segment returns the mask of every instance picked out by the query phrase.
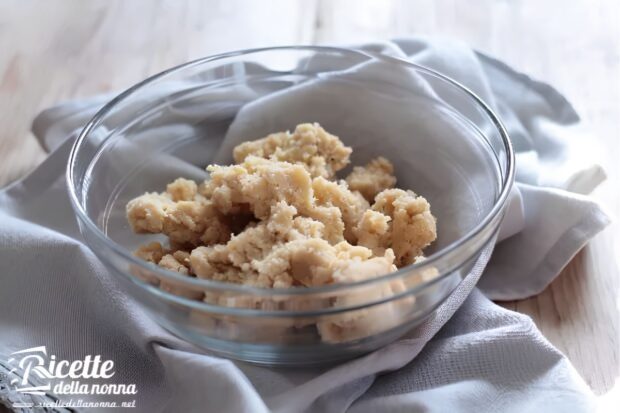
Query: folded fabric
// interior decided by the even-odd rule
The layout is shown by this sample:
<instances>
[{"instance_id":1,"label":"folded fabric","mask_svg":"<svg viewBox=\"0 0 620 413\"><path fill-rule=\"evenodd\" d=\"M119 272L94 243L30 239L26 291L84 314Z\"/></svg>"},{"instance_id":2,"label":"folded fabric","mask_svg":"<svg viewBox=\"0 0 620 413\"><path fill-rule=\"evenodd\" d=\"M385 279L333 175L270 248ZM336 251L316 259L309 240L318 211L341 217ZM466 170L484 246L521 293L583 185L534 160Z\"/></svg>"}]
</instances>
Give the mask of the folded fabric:
<instances>
[{"instance_id":1,"label":"folded fabric","mask_svg":"<svg viewBox=\"0 0 620 413\"><path fill-rule=\"evenodd\" d=\"M521 299L541 292L577 251L609 222L601 207L586 196L605 176L595 161L592 140L580 128L578 115L557 91L457 42L419 37L381 44L363 45L362 49L398 56L439 71L470 88L498 112L505 124L517 154L517 187L504 229L504 239L492 250L484 250L472 271L431 318L397 342L364 357L329 368L297 369L273 369L229 361L208 355L173 336L153 322L120 288L90 250L83 245L67 195L64 171L72 138L110 96L65 104L44 111L34 122L33 132L51 154L31 175L0 192L0 272L3 281L0 291L0 355L45 344L60 358L79 359L85 354L99 354L116 362L117 381L136 383L138 411L341 411L370 412L386 410L417 411L590 411L593 396L567 360L544 339L528 317L502 309L488 299ZM221 145L222 155L250 128L255 131L258 119L272 127L266 120L276 107L280 116L295 118L295 109L281 102L299 101L299 93L311 93L320 83L303 90L292 88L242 106ZM251 101L251 90L234 91L236 102ZM188 85L171 84L156 93L166 93ZM189 111L186 116L202 116L193 108L174 108ZM213 108L221 111L237 110L236 106Z\"/></svg>"}]
</instances>

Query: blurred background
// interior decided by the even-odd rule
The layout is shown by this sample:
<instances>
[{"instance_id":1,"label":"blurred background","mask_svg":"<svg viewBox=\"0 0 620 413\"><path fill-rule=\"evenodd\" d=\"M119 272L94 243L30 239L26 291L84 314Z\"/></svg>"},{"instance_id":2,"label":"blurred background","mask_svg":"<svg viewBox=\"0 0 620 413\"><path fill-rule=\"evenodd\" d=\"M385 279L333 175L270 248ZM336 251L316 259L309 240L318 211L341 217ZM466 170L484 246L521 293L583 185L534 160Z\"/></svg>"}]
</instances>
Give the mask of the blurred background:
<instances>
[{"instance_id":1,"label":"blurred background","mask_svg":"<svg viewBox=\"0 0 620 413\"><path fill-rule=\"evenodd\" d=\"M150 75L172 66L214 53L246 48L291 44L327 44L350 45L418 34L457 38L484 52L493 55L532 77L552 84L572 102L604 150L600 163L606 167L609 178L594 194L616 217L620 215L620 1L616 0L529 0L271 0L267 1L231 0L124 1L120 0L0 0L0 187L24 175L44 159L45 154L29 132L32 119L42 109L61 101L124 89ZM573 260L558 279L538 297L501 305L530 315L549 340L568 356L595 393L609 397L620 373L620 334L618 257L620 253L619 225L615 223L600 235Z\"/></svg>"}]
</instances>

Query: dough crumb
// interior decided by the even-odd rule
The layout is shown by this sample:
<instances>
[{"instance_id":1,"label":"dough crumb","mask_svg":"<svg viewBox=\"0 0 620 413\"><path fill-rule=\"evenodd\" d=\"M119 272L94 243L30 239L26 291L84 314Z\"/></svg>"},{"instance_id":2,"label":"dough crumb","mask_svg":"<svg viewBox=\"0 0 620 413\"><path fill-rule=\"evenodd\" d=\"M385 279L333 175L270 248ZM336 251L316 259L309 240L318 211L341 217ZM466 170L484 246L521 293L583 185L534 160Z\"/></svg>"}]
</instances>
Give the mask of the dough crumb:
<instances>
[{"instance_id":1,"label":"dough crumb","mask_svg":"<svg viewBox=\"0 0 620 413\"><path fill-rule=\"evenodd\" d=\"M339 138L327 132L317 123L305 123L297 126L292 134L288 131L271 134L264 138L243 143L234 148L233 155L235 162L241 164L249 155L279 161L283 161L304 166L313 177L333 178L336 172L342 169L349 163L349 159L352 149L343 145Z\"/></svg>"},{"instance_id":2,"label":"dough crumb","mask_svg":"<svg viewBox=\"0 0 620 413\"><path fill-rule=\"evenodd\" d=\"M158 264L162 258L166 253L162 245L158 242L153 242L139 247L134 253L135 256L149 262L156 264Z\"/></svg>"},{"instance_id":3,"label":"dough crumb","mask_svg":"<svg viewBox=\"0 0 620 413\"><path fill-rule=\"evenodd\" d=\"M387 330L400 324L405 318L415 299L410 295L396 300L392 300L362 309L327 317L317 323L317 328L323 341L335 343L354 340L372 335ZM334 281L338 283L351 283L376 277L397 270L393 263L395 256L391 249L387 249L383 257L374 257L365 261L359 261L355 260L344 263L334 274ZM407 290L402 280L395 280L381 285L372 285L354 292L344 294L335 300L335 305L346 307L383 301Z\"/></svg>"},{"instance_id":4,"label":"dough crumb","mask_svg":"<svg viewBox=\"0 0 620 413\"><path fill-rule=\"evenodd\" d=\"M171 183L167 185L166 192L169 194L173 201L189 201L194 199L197 193L197 185L194 181L182 178L178 178Z\"/></svg>"},{"instance_id":5,"label":"dough crumb","mask_svg":"<svg viewBox=\"0 0 620 413\"><path fill-rule=\"evenodd\" d=\"M173 201L167 195L155 193L147 193L130 201L127 205L127 216L130 224L134 232L139 233L160 233L163 229L163 225L167 210L173 205Z\"/></svg>"},{"instance_id":6,"label":"dough crumb","mask_svg":"<svg viewBox=\"0 0 620 413\"><path fill-rule=\"evenodd\" d=\"M314 196L318 205L338 208L341 212L342 220L344 227L343 235L346 240L353 243L357 240L353 230L364 213L370 206L366 200L357 193L351 191L347 186L346 181L333 182L335 181L329 181L322 177L317 177L312 182L312 187L314 192Z\"/></svg>"},{"instance_id":7,"label":"dough crumb","mask_svg":"<svg viewBox=\"0 0 620 413\"><path fill-rule=\"evenodd\" d=\"M346 177L346 181L349 187L352 191L358 191L369 202L373 202L377 194L386 189L393 188L397 180L394 174L394 167L390 161L383 157L377 157L364 166L355 166L350 174Z\"/></svg>"},{"instance_id":8,"label":"dough crumb","mask_svg":"<svg viewBox=\"0 0 620 413\"><path fill-rule=\"evenodd\" d=\"M388 244L395 251L397 265L401 267L413 263L418 256L422 256L423 249L436 239L436 221L430 210L430 205L425 198L418 196L412 191L406 191L399 189L387 189L378 194L375 199L372 209L390 217L391 221L390 234Z\"/></svg>"},{"instance_id":9,"label":"dough crumb","mask_svg":"<svg viewBox=\"0 0 620 413\"><path fill-rule=\"evenodd\" d=\"M248 156L241 164L228 166L210 165L207 169L210 173L210 180L206 182L202 190L203 195L212 201L217 209L224 215L237 214L245 208L252 212L257 219L266 219L269 215L271 206L280 201L284 201L300 210L305 211L311 209L313 202L312 181L308 171L301 166L285 162L267 160L253 156Z\"/></svg>"}]
</instances>

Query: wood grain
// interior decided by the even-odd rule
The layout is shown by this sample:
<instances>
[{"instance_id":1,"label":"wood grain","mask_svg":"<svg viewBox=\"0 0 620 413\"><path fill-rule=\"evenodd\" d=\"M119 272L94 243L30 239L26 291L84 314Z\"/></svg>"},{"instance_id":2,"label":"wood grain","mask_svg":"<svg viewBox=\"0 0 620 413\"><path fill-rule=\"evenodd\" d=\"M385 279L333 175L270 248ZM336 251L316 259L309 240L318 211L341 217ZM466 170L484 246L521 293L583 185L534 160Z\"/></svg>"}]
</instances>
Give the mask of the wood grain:
<instances>
[{"instance_id":1,"label":"wood grain","mask_svg":"<svg viewBox=\"0 0 620 413\"><path fill-rule=\"evenodd\" d=\"M59 1L5 0L0 5L0 186L26 174L43 159L44 154L29 132L31 120L43 108L64 100L125 88L151 74L191 59L226 50L282 44L317 43L354 43L420 33L456 37L500 58L535 77L553 84L572 101L605 149L601 161L607 168L610 179L593 194L620 217L620 75L620 4L615 0L590 1L578 0L566 4L561 0L541 2L486 0L459 2L452 0L344 0L334 1L272 0L266 8L263 2L247 0L219 1ZM539 296L517 302L501 303L506 307L530 315L547 338L569 357L583 377L597 394L608 393L620 375L620 289L618 224L614 224L598 236L569 264L558 278Z\"/></svg>"}]
</instances>

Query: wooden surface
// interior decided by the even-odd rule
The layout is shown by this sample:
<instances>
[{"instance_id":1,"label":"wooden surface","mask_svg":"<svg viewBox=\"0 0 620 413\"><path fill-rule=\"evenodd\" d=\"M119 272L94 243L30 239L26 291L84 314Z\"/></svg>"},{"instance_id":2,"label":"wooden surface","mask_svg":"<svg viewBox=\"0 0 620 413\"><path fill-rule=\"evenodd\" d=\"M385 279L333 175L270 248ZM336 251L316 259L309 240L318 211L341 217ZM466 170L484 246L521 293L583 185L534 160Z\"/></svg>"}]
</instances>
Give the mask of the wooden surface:
<instances>
[{"instance_id":1,"label":"wooden surface","mask_svg":"<svg viewBox=\"0 0 620 413\"><path fill-rule=\"evenodd\" d=\"M600 161L606 166L610 179L594 193L615 216L620 216L619 188L620 174L620 3L615 0L566 2L559 0L539 2L488 0L460 2L453 0L362 0L324 1L318 0L236 1L51 1L5 0L0 3L0 185L4 185L27 173L45 157L29 132L31 119L42 109L57 102L125 88L149 75L176 64L216 52L261 46L308 43L352 43L422 33L457 37L484 51L493 54L536 78L552 83L572 101L606 151ZM595 393L609 397L620 374L619 348L620 344L620 277L619 272L620 242L617 222L595 238L566 268L554 283L536 298L501 304L531 316L548 339L567 355ZM617 384L612 394L619 394Z\"/></svg>"}]
</instances>

